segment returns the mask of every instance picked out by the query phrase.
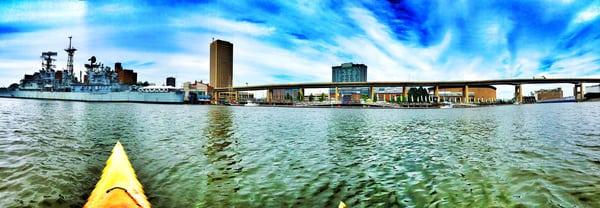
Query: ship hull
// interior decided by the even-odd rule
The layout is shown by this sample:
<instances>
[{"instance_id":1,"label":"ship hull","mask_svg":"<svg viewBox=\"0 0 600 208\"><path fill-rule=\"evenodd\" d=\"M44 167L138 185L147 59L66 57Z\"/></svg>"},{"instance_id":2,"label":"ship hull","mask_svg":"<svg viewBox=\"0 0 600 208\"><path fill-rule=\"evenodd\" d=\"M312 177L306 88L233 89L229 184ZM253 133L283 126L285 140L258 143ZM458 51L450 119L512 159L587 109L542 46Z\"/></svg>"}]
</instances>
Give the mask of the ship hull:
<instances>
[{"instance_id":1,"label":"ship hull","mask_svg":"<svg viewBox=\"0 0 600 208\"><path fill-rule=\"evenodd\" d=\"M8 92L0 93L0 97L6 97L30 99L55 100L73 101L96 102L126 102L149 103L159 103L180 104L184 102L184 94L181 92L148 93L140 92L133 92L129 91L123 92L98 93L80 92L57 92L35 91L10 91Z\"/></svg>"}]
</instances>

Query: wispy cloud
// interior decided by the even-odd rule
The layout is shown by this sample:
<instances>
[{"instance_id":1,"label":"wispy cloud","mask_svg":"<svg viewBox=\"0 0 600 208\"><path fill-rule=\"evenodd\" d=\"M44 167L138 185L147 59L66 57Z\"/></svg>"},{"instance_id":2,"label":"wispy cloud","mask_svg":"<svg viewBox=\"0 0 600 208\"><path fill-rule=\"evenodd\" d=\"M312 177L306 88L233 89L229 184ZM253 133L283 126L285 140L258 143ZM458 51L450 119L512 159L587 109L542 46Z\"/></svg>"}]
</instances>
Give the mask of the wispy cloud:
<instances>
[{"instance_id":1,"label":"wispy cloud","mask_svg":"<svg viewBox=\"0 0 600 208\"><path fill-rule=\"evenodd\" d=\"M200 32L212 32L226 34L248 35L253 36L257 36L270 35L275 31L275 27L267 26L263 26L259 23L251 22L247 20L236 21L217 17L199 15L197 16L191 16L187 18L183 19L174 19L172 25L177 28L184 29L199 29Z\"/></svg>"}]
</instances>

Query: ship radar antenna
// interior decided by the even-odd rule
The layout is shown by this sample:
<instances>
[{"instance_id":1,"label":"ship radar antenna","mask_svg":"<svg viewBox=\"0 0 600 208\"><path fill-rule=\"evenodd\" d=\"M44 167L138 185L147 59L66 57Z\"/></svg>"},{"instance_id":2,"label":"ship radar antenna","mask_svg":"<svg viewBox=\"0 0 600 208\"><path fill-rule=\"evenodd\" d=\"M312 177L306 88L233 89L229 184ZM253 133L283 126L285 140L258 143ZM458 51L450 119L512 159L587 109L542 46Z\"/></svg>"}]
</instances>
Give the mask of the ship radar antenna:
<instances>
[{"instance_id":1,"label":"ship radar antenna","mask_svg":"<svg viewBox=\"0 0 600 208\"><path fill-rule=\"evenodd\" d=\"M71 79L74 79L73 72L73 62L74 52L78 50L72 47L72 36L69 36L69 45L67 49L64 50L68 53L67 66L67 70L69 75Z\"/></svg>"},{"instance_id":2,"label":"ship radar antenna","mask_svg":"<svg viewBox=\"0 0 600 208\"><path fill-rule=\"evenodd\" d=\"M45 71L53 71L55 67L56 66L52 63L57 60L56 59L52 58L57 56L57 52L47 51L49 52L43 52L41 56L43 69Z\"/></svg>"}]
</instances>

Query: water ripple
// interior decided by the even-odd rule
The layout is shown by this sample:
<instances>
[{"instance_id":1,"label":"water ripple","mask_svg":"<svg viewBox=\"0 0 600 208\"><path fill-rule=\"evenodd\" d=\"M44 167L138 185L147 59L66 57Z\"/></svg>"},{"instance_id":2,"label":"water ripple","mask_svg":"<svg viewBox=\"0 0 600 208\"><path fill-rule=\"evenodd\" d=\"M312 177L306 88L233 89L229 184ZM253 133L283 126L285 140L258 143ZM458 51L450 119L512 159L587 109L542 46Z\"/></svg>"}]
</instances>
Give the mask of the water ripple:
<instances>
[{"instance_id":1,"label":"water ripple","mask_svg":"<svg viewBox=\"0 0 600 208\"><path fill-rule=\"evenodd\" d=\"M214 106L195 106L89 103L3 99L0 104L0 207L79 207L84 203L97 180L112 147L118 139L123 143L152 204L157 207L335 207L341 199L352 207L503 207L525 206L552 207L600 207L600 135L597 128L600 124L600 103L588 103L508 106L472 109L435 110L373 109L251 108Z\"/></svg>"}]
</instances>

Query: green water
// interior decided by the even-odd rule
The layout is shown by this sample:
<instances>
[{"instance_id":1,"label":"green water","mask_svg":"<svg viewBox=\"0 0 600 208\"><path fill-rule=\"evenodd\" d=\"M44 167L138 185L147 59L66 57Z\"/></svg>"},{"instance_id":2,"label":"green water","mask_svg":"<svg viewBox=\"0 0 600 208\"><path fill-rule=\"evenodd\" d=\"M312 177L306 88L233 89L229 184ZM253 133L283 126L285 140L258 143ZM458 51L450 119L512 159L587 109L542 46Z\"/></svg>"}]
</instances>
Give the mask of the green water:
<instances>
[{"instance_id":1,"label":"green water","mask_svg":"<svg viewBox=\"0 0 600 208\"><path fill-rule=\"evenodd\" d=\"M123 143L151 203L156 207L336 207L341 199L352 207L505 207L509 206L546 207L600 207L600 103L574 103L504 106L467 109L335 109L203 106L114 103L90 103L8 99L0 99L0 207L79 207L83 205L98 179L110 151L117 139Z\"/></svg>"}]
</instances>

